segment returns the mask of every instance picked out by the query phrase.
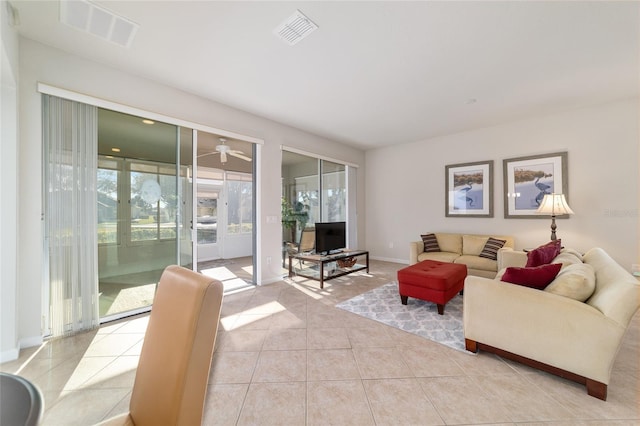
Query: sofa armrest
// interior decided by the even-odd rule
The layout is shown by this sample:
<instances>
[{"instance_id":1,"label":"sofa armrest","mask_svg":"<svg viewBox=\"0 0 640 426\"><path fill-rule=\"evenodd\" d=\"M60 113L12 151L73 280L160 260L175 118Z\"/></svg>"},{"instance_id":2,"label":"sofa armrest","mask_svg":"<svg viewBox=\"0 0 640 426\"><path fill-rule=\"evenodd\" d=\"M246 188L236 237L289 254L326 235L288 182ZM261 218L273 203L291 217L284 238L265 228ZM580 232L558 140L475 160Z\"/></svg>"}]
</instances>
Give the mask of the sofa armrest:
<instances>
[{"instance_id":1,"label":"sofa armrest","mask_svg":"<svg viewBox=\"0 0 640 426\"><path fill-rule=\"evenodd\" d=\"M423 241L415 241L410 243L409 264L412 265L417 263L418 261L418 255L423 252L424 252L424 245Z\"/></svg>"},{"instance_id":2,"label":"sofa armrest","mask_svg":"<svg viewBox=\"0 0 640 426\"><path fill-rule=\"evenodd\" d=\"M578 301L539 290L474 276L468 276L465 281L463 307L463 317L465 338L516 354L607 384L609 383L611 369L626 329L589 305Z\"/></svg>"},{"instance_id":3,"label":"sofa armrest","mask_svg":"<svg viewBox=\"0 0 640 426\"><path fill-rule=\"evenodd\" d=\"M521 251L517 251L512 248L508 247L503 247L498 250L497 255L497 266L498 272L507 267L524 267L527 262L527 253Z\"/></svg>"}]
</instances>

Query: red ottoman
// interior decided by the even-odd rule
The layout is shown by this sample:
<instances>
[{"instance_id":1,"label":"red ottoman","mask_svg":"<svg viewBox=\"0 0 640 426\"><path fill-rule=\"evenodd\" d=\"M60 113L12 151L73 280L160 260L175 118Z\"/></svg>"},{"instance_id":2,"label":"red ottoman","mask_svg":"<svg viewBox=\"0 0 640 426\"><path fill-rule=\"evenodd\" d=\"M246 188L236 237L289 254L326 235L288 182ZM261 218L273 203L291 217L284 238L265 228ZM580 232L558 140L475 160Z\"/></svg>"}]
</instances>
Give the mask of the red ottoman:
<instances>
[{"instance_id":1,"label":"red ottoman","mask_svg":"<svg viewBox=\"0 0 640 426\"><path fill-rule=\"evenodd\" d=\"M462 293L465 279L467 275L467 265L428 260L426 260L399 270L397 274L399 285L399 292L402 304L406 305L409 296L415 298L432 302L437 304L438 314L443 315L445 304L453 298L458 292Z\"/></svg>"}]
</instances>

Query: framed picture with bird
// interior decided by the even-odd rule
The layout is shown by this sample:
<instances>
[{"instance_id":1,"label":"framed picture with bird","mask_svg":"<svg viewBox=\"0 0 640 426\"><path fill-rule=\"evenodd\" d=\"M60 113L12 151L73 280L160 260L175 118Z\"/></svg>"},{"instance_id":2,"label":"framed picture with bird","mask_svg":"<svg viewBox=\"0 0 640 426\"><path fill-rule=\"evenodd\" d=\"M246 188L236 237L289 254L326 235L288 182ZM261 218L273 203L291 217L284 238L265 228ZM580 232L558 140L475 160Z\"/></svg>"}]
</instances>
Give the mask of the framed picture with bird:
<instances>
[{"instance_id":1,"label":"framed picture with bird","mask_svg":"<svg viewBox=\"0 0 640 426\"><path fill-rule=\"evenodd\" d=\"M568 186L568 152L558 152L549 154L528 156L503 160L504 186L504 218L547 218L536 213L543 199L546 194L564 194L567 198Z\"/></svg>"},{"instance_id":2,"label":"framed picture with bird","mask_svg":"<svg viewBox=\"0 0 640 426\"><path fill-rule=\"evenodd\" d=\"M449 165L445 166L445 178L446 186L445 191L446 195L445 212L446 217L493 217L493 160L488 161L483 161Z\"/></svg>"}]
</instances>

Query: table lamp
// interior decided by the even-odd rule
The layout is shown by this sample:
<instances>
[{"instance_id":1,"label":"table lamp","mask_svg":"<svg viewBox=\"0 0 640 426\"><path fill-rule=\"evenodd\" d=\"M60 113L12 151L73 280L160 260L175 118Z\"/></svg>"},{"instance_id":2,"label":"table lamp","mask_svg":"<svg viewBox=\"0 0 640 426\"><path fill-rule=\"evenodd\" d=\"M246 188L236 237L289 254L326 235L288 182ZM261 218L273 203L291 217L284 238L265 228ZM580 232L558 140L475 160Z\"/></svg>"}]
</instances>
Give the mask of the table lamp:
<instances>
[{"instance_id":1,"label":"table lamp","mask_svg":"<svg viewBox=\"0 0 640 426\"><path fill-rule=\"evenodd\" d=\"M551 227L551 240L554 241L557 239L556 234L556 229L557 227L555 221L556 216L571 214L575 214L568 205L566 200L564 194L559 194L553 193L551 194L545 194L543 199L536 213L551 215L552 220Z\"/></svg>"}]
</instances>

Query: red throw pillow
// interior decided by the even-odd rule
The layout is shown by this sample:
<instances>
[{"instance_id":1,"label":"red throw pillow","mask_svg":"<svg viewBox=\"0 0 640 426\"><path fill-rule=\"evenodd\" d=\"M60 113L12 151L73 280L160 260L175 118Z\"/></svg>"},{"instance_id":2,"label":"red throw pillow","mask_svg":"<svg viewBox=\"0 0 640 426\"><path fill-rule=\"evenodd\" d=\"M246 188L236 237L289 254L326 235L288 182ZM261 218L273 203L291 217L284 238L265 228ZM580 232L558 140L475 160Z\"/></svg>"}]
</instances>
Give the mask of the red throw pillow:
<instances>
[{"instance_id":1,"label":"red throw pillow","mask_svg":"<svg viewBox=\"0 0 640 426\"><path fill-rule=\"evenodd\" d=\"M553 259L560 253L561 247L561 241L559 238L558 240L552 241L533 250L527 253L527 260L526 267L534 267L546 264L550 264Z\"/></svg>"},{"instance_id":2,"label":"red throw pillow","mask_svg":"<svg viewBox=\"0 0 640 426\"><path fill-rule=\"evenodd\" d=\"M533 267L525 267L521 268L515 267L508 267L503 275L501 279L502 281L542 290L553 281L559 272L562 266L561 262Z\"/></svg>"}]
</instances>

